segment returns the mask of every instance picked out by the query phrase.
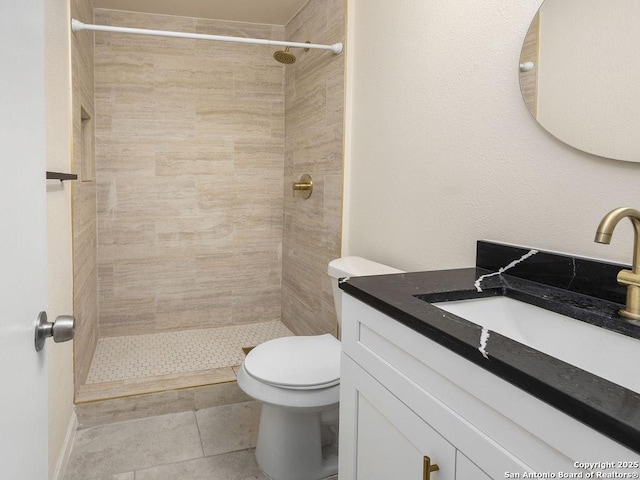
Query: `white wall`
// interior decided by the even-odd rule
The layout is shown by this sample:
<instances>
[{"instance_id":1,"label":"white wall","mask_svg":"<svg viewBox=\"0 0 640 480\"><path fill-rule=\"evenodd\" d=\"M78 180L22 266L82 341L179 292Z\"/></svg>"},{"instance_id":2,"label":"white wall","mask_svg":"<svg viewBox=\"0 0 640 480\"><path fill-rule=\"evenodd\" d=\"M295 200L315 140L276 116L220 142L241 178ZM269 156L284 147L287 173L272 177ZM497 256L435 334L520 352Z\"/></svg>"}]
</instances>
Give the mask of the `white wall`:
<instances>
[{"instance_id":1,"label":"white wall","mask_svg":"<svg viewBox=\"0 0 640 480\"><path fill-rule=\"evenodd\" d=\"M592 239L602 215L618 206L640 207L640 164L609 160L582 153L553 138L532 119L520 95L518 80L518 61L523 38L541 1L483 0L406 0L400 3L349 0L345 205L343 241L343 254L359 254L409 271L464 267L474 265L476 239L486 239L630 263L632 248L632 228L627 220L618 227L611 246L595 244Z\"/></svg>"},{"instance_id":2,"label":"white wall","mask_svg":"<svg viewBox=\"0 0 640 480\"><path fill-rule=\"evenodd\" d=\"M47 170L69 172L71 153L70 83L68 2L57 0L45 0L45 53ZM48 300L47 313L51 322L59 315L72 314L73 304L71 225L71 182L47 181L48 228ZM73 412L73 389L72 342L57 344L50 339L45 346L49 371L49 468L50 478L54 478L57 465L64 455L64 442Z\"/></svg>"}]
</instances>

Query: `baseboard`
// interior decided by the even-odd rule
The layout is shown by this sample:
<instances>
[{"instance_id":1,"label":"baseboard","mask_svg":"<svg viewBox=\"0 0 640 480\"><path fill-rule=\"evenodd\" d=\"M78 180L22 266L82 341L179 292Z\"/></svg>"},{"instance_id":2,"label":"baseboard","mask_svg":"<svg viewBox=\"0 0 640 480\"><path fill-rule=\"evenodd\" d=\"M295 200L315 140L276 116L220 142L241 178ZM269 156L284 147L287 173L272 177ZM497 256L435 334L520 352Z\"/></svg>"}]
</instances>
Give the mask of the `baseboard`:
<instances>
[{"instance_id":1,"label":"baseboard","mask_svg":"<svg viewBox=\"0 0 640 480\"><path fill-rule=\"evenodd\" d=\"M74 442L78 424L77 416L74 410L70 419L68 428L64 440L64 444L56 464L51 480L61 480L64 478L69 461Z\"/></svg>"}]
</instances>

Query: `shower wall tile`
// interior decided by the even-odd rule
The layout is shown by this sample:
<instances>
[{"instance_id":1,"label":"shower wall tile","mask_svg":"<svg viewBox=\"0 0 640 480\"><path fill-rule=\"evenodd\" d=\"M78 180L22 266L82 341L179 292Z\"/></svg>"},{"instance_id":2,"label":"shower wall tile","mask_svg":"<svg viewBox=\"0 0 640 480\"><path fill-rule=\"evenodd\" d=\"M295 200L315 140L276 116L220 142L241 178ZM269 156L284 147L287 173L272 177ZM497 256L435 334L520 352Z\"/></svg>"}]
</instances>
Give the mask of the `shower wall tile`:
<instances>
[{"instance_id":1,"label":"shower wall tile","mask_svg":"<svg viewBox=\"0 0 640 480\"><path fill-rule=\"evenodd\" d=\"M95 160L91 145L82 145L85 141L93 142L94 130L96 123L94 104L94 67L93 34L88 31L71 36L73 150L72 169L78 176L78 181L71 182L73 205L73 265L74 284L73 307L76 324L74 346L74 383L76 390L84 383L88 374L91 360L98 341L98 276L96 264L97 260L96 184L92 174L93 168L83 169L83 164L91 166ZM87 23L94 23L92 0L72 0L70 4L71 16ZM88 120L82 120L88 116Z\"/></svg>"},{"instance_id":2,"label":"shower wall tile","mask_svg":"<svg viewBox=\"0 0 640 480\"><path fill-rule=\"evenodd\" d=\"M135 28L154 28L166 30L176 30L188 32L194 32L195 19L190 17L183 17L167 15L159 15L137 14L125 11L119 10L96 9L96 15L100 14L100 19L102 24L124 25ZM133 35L114 35L108 37L111 43L117 42L125 44L138 39L143 44L147 41L157 40L151 44L157 45L158 43L169 48L176 48L181 45L168 38L142 37L139 38ZM180 39L185 42L193 42L188 39Z\"/></svg>"},{"instance_id":3,"label":"shower wall tile","mask_svg":"<svg viewBox=\"0 0 640 480\"><path fill-rule=\"evenodd\" d=\"M246 98L265 99L270 102L275 98L280 98L283 94L283 78L282 67L276 64L261 66L257 66L250 71L243 68L238 68L234 70L234 92Z\"/></svg>"},{"instance_id":4,"label":"shower wall tile","mask_svg":"<svg viewBox=\"0 0 640 480\"><path fill-rule=\"evenodd\" d=\"M249 175L254 170L258 171L262 175L271 176L275 178L281 177L281 172L283 165L283 156L284 148L282 139L254 139L244 138L236 141L234 145L234 151L235 165L240 169L244 169Z\"/></svg>"},{"instance_id":5,"label":"shower wall tile","mask_svg":"<svg viewBox=\"0 0 640 480\"><path fill-rule=\"evenodd\" d=\"M114 216L125 218L130 217L139 218L164 217L168 215L178 216L194 212L196 204L195 199L195 181L190 179L169 178L164 176L151 178L138 178L133 181L127 178L118 178L115 182L115 191L117 210Z\"/></svg>"},{"instance_id":6,"label":"shower wall tile","mask_svg":"<svg viewBox=\"0 0 640 480\"><path fill-rule=\"evenodd\" d=\"M264 315L275 317L279 316L281 312L281 307L280 303L281 297L281 290L280 286L275 287L253 288L247 289L234 292L232 308L234 324L251 324L255 322L255 318Z\"/></svg>"},{"instance_id":7,"label":"shower wall tile","mask_svg":"<svg viewBox=\"0 0 640 480\"><path fill-rule=\"evenodd\" d=\"M282 39L283 28L276 25L239 22L226 22L213 19L195 18L197 33L213 34L229 36L248 37L274 39ZM249 55L254 55L256 51L261 54L257 62L262 58L264 51L261 46L247 44L243 45L231 44L236 47L242 47L237 50L246 53ZM202 47L208 46L224 48L225 44L215 42L209 43L202 42ZM255 48L255 52L250 50ZM268 59L265 63L269 62Z\"/></svg>"},{"instance_id":8,"label":"shower wall tile","mask_svg":"<svg viewBox=\"0 0 640 480\"><path fill-rule=\"evenodd\" d=\"M101 296L101 300L104 300L100 306L101 322L104 320L105 324L100 326L100 336L115 336L120 335L119 330L127 333L124 335L138 333L148 333L154 330L154 323L156 312L156 305L155 298L151 299L144 296L125 298L118 298L117 301L113 300L115 297L110 291L100 292Z\"/></svg>"},{"instance_id":9,"label":"shower wall tile","mask_svg":"<svg viewBox=\"0 0 640 480\"><path fill-rule=\"evenodd\" d=\"M239 96L221 99L214 99L198 96L195 115L196 121L196 127L195 131L197 135L204 135L211 134L232 136L238 135L244 138L250 137L271 138L272 121L271 114L273 107L273 102L269 100L257 100L245 99Z\"/></svg>"},{"instance_id":10,"label":"shower wall tile","mask_svg":"<svg viewBox=\"0 0 640 480\"><path fill-rule=\"evenodd\" d=\"M204 152L200 153L182 152L161 152L156 154L155 167L155 174L158 176L169 176L173 177L178 175L182 172L188 172L188 175L217 175L224 172L225 169L233 168L232 158L227 162L223 159L214 159L212 155L208 155Z\"/></svg>"},{"instance_id":11,"label":"shower wall tile","mask_svg":"<svg viewBox=\"0 0 640 480\"><path fill-rule=\"evenodd\" d=\"M191 69L189 82L192 86L192 90L196 98L213 99L223 100L232 97L234 93L234 74L235 62L218 57L206 57L198 54L200 50L196 49L196 56L198 56L198 63ZM211 82L212 77L216 79L215 82Z\"/></svg>"},{"instance_id":12,"label":"shower wall tile","mask_svg":"<svg viewBox=\"0 0 640 480\"><path fill-rule=\"evenodd\" d=\"M91 360L98 341L97 306L97 280L96 269L95 266L88 270L87 280L83 282L78 281L74 278L74 316L76 319L76 324L74 340L74 369L75 381L74 385L77 393L77 388L86 380L90 367Z\"/></svg>"},{"instance_id":13,"label":"shower wall tile","mask_svg":"<svg viewBox=\"0 0 640 480\"><path fill-rule=\"evenodd\" d=\"M193 124L196 117L191 100L185 96L162 95L156 92L150 92L145 88L137 91L112 93L110 101L111 131L109 132L111 136L125 136L145 137L150 141L158 138L158 133L163 132L162 138L167 139L194 138Z\"/></svg>"},{"instance_id":14,"label":"shower wall tile","mask_svg":"<svg viewBox=\"0 0 640 480\"><path fill-rule=\"evenodd\" d=\"M196 42L196 50L199 55L216 59L233 62L239 65L245 65L249 63L254 67L259 65L276 67L280 64L274 65L274 61L271 55L273 48L258 45L226 43L216 42ZM260 38L279 40L283 38L284 30L283 26L235 22L223 22L215 20L197 18L196 21L196 33L232 36Z\"/></svg>"},{"instance_id":15,"label":"shower wall tile","mask_svg":"<svg viewBox=\"0 0 640 480\"><path fill-rule=\"evenodd\" d=\"M96 140L96 157L101 158L109 158L108 164L99 164L100 174L98 181L106 182L118 177L129 178L133 176L148 177L153 176L156 167L155 142L139 138L120 137L102 134L103 131L110 131L111 123L98 124L96 128L101 134ZM100 105L107 104L102 110L109 109L110 97L104 98L97 97L96 102ZM104 115L101 112L98 120Z\"/></svg>"},{"instance_id":16,"label":"shower wall tile","mask_svg":"<svg viewBox=\"0 0 640 480\"><path fill-rule=\"evenodd\" d=\"M233 319L233 292L229 290L219 290L217 291L206 291L190 293L159 295L156 301L156 312L155 316L156 330L161 331L173 331L191 328L199 328L203 325L215 325L220 323L218 318Z\"/></svg>"},{"instance_id":17,"label":"shower wall tile","mask_svg":"<svg viewBox=\"0 0 640 480\"><path fill-rule=\"evenodd\" d=\"M116 87L124 82L128 82L135 81L141 78L150 77L153 73L154 66L150 58L138 51L118 54L106 54L101 57L96 58L95 67L100 70L100 88ZM97 42L97 45L103 45Z\"/></svg>"},{"instance_id":18,"label":"shower wall tile","mask_svg":"<svg viewBox=\"0 0 640 480\"><path fill-rule=\"evenodd\" d=\"M237 187L234 182L234 177L233 168L231 168L231 173L227 175L219 175L206 180L198 179L196 183L196 192L195 196L198 214L206 214L210 211L219 211L230 215L232 206L240 201L240 196Z\"/></svg>"},{"instance_id":19,"label":"shower wall tile","mask_svg":"<svg viewBox=\"0 0 640 480\"><path fill-rule=\"evenodd\" d=\"M150 258L119 260L113 263L113 281L114 287L113 291L114 299L141 298L152 295L157 295L169 293L185 293L193 290L195 283L195 259L185 260L181 258L167 257L154 257Z\"/></svg>"},{"instance_id":20,"label":"shower wall tile","mask_svg":"<svg viewBox=\"0 0 640 480\"><path fill-rule=\"evenodd\" d=\"M101 335L114 336L279 320L282 258L284 121L284 67L271 59L272 47L97 33L95 45L95 102L100 121L96 123L99 312ZM284 27L96 9L98 23L215 34L283 39Z\"/></svg>"},{"instance_id":21,"label":"shower wall tile","mask_svg":"<svg viewBox=\"0 0 640 480\"><path fill-rule=\"evenodd\" d=\"M285 138L285 104L284 99L282 101L274 100L272 103L273 109L271 117L272 122L271 129L271 138Z\"/></svg>"},{"instance_id":22,"label":"shower wall tile","mask_svg":"<svg viewBox=\"0 0 640 480\"><path fill-rule=\"evenodd\" d=\"M216 250L228 251L234 247L234 229L232 216L223 210L218 209L207 216L179 217L168 217L155 222L155 238L157 255L173 255L180 257L191 254L206 254Z\"/></svg>"},{"instance_id":23,"label":"shower wall tile","mask_svg":"<svg viewBox=\"0 0 640 480\"><path fill-rule=\"evenodd\" d=\"M260 249L254 245L245 250L240 250L233 252L223 252L211 255L204 255L196 257L196 275L197 289L230 289L242 296L243 289L248 291L253 288L278 287L280 282L281 259L279 249L264 248ZM219 274L225 272L224 276Z\"/></svg>"},{"instance_id":24,"label":"shower wall tile","mask_svg":"<svg viewBox=\"0 0 640 480\"><path fill-rule=\"evenodd\" d=\"M336 56L326 51L310 50L309 52L295 51L299 61L286 67L285 80L286 89L284 173L285 181L282 292L282 321L297 334L310 335L324 333L336 333L336 318L327 266L329 261L340 256L342 197L344 71L344 55ZM287 40L329 44L344 41L345 23L345 2L341 0L310 0L285 28ZM314 184L313 194L306 200L291 196L290 187L305 173L311 174Z\"/></svg>"}]
</instances>

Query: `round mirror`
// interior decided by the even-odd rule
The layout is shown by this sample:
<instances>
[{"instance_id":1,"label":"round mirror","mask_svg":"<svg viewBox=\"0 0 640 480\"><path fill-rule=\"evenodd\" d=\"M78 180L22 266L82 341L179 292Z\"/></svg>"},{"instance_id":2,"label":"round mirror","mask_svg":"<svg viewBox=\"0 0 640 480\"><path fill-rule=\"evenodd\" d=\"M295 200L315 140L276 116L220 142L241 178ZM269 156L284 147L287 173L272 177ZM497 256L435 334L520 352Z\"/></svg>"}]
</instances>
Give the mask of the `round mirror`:
<instances>
[{"instance_id":1,"label":"round mirror","mask_svg":"<svg viewBox=\"0 0 640 480\"><path fill-rule=\"evenodd\" d=\"M520 59L520 85L525 102L535 119L548 131L560 140L580 150L600 156L621 160L640 162L640 0L545 0L533 21L525 39Z\"/></svg>"}]
</instances>

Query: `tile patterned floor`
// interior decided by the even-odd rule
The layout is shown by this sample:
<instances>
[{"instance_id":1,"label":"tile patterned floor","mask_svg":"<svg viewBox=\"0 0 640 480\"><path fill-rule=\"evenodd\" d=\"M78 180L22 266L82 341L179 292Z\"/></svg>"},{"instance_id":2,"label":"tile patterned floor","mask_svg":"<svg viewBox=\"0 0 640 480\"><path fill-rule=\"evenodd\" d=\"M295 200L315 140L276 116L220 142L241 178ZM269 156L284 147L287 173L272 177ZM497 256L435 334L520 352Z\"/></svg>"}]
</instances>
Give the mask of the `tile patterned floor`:
<instances>
[{"instance_id":1,"label":"tile patterned floor","mask_svg":"<svg viewBox=\"0 0 640 480\"><path fill-rule=\"evenodd\" d=\"M77 480L110 479L115 480L178 479L182 480L223 479L262 480L266 478L260 471L255 461L254 452L260 408L259 402L251 401L188 412L153 417L82 429L77 432L64 480ZM244 424L243 430L237 427Z\"/></svg>"},{"instance_id":2,"label":"tile patterned floor","mask_svg":"<svg viewBox=\"0 0 640 480\"><path fill-rule=\"evenodd\" d=\"M81 429L77 433L63 480L267 480L257 465L254 452L259 421L260 407L259 402L249 401L197 410L158 416ZM328 480L338 480L335 476Z\"/></svg>"},{"instance_id":3,"label":"tile patterned floor","mask_svg":"<svg viewBox=\"0 0 640 480\"><path fill-rule=\"evenodd\" d=\"M254 324L141 335L101 338L98 343L86 383L92 384L147 377L185 373L240 365L244 358L243 347L253 346L274 338L293 335L291 331L279 321Z\"/></svg>"}]
</instances>

